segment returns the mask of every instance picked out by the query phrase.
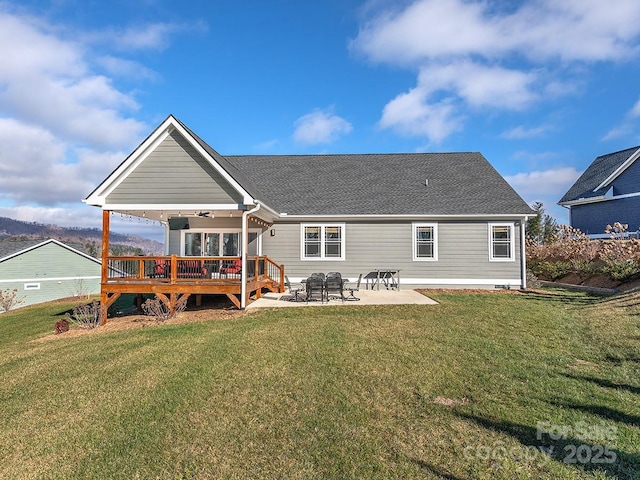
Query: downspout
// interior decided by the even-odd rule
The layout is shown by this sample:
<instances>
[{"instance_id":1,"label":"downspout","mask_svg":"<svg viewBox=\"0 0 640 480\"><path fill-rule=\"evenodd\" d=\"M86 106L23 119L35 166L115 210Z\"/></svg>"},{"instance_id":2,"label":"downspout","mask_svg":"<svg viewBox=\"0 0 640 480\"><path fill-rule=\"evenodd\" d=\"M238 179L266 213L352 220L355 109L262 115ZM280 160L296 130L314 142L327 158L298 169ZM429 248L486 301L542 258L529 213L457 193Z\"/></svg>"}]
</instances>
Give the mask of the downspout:
<instances>
[{"instance_id":1,"label":"downspout","mask_svg":"<svg viewBox=\"0 0 640 480\"><path fill-rule=\"evenodd\" d=\"M526 233L525 230L526 222L528 219L528 217L524 217L520 223L520 246L521 268L521 289L525 291L527 287L526 276L527 278L526 267L526 253L525 244L526 246L525 237Z\"/></svg>"},{"instance_id":2,"label":"downspout","mask_svg":"<svg viewBox=\"0 0 640 480\"><path fill-rule=\"evenodd\" d=\"M169 241L170 231L169 222L167 221L164 225L164 231L165 229L164 236L164 255L167 256L169 255Z\"/></svg>"},{"instance_id":3,"label":"downspout","mask_svg":"<svg viewBox=\"0 0 640 480\"><path fill-rule=\"evenodd\" d=\"M246 263L248 244L247 217L259 210L261 206L259 202L256 202L256 206L252 209L242 213L242 241L241 264L241 310L246 309L247 277L247 261Z\"/></svg>"}]
</instances>

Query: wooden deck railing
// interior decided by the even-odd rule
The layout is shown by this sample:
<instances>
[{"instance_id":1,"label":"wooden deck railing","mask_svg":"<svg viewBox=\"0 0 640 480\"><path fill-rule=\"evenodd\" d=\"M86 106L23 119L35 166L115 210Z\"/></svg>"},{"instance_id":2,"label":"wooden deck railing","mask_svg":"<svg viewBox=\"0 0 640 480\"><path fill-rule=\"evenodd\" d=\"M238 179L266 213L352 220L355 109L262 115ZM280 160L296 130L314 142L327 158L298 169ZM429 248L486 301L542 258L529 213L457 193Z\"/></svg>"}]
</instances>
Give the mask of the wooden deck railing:
<instances>
[{"instance_id":1,"label":"wooden deck railing","mask_svg":"<svg viewBox=\"0 0 640 480\"><path fill-rule=\"evenodd\" d=\"M224 283L239 284L241 280L241 259L237 257L180 257L173 255L169 256L108 256L107 277L102 279L102 283L161 283L176 284L180 282L206 281L212 280L208 283ZM284 287L284 268L266 256L253 256L247 258L247 282L259 280L267 280Z\"/></svg>"}]
</instances>

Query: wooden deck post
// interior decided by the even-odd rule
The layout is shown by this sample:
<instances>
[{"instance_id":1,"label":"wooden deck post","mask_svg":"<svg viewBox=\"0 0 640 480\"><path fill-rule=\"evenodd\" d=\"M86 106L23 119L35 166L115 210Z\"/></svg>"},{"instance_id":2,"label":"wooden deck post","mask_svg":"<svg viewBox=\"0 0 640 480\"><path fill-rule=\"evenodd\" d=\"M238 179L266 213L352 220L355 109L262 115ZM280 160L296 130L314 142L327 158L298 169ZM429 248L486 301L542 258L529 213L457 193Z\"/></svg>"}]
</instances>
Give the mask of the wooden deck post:
<instances>
[{"instance_id":1,"label":"wooden deck post","mask_svg":"<svg viewBox=\"0 0 640 480\"><path fill-rule=\"evenodd\" d=\"M108 281L109 263L108 265L109 245L110 217L110 211L106 210L103 210L103 215L101 255L101 285L101 326L107 323L108 297L104 291L105 285Z\"/></svg>"}]
</instances>

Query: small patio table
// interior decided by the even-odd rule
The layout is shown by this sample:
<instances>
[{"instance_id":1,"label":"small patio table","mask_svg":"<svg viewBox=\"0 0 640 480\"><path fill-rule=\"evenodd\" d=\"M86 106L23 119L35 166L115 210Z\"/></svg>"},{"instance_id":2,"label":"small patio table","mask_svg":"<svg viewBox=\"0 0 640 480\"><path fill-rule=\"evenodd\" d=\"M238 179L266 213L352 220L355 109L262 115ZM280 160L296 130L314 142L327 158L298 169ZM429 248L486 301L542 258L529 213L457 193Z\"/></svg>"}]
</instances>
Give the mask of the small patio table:
<instances>
[{"instance_id":1,"label":"small patio table","mask_svg":"<svg viewBox=\"0 0 640 480\"><path fill-rule=\"evenodd\" d=\"M393 289L400 290L400 269L378 269L368 273L363 279L366 279L366 288L369 289L369 283L371 283L371 291L375 287L378 291L380 288L380 283L384 283L385 287Z\"/></svg>"}]
</instances>

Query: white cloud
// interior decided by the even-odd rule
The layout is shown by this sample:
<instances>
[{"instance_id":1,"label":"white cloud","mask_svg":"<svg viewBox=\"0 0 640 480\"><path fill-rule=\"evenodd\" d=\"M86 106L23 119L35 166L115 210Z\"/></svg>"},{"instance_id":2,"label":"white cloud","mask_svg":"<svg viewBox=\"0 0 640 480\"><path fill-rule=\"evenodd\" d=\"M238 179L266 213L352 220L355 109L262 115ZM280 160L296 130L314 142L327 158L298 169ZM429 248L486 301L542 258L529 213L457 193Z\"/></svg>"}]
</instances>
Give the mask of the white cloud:
<instances>
[{"instance_id":1,"label":"white cloud","mask_svg":"<svg viewBox=\"0 0 640 480\"><path fill-rule=\"evenodd\" d=\"M428 92L432 92L440 90L452 92L470 105L476 107L490 106L509 109L520 109L533 101L537 97L529 90L529 85L534 81L535 75L530 73L525 73L496 66L486 66L468 61L462 61L445 65L432 65L421 69L418 81L419 85Z\"/></svg>"},{"instance_id":2,"label":"white cloud","mask_svg":"<svg viewBox=\"0 0 640 480\"><path fill-rule=\"evenodd\" d=\"M312 145L328 143L335 141L341 135L350 133L352 130L352 125L346 120L334 114L330 111L315 110L314 112L304 115L296 120L293 137L295 141L303 144Z\"/></svg>"},{"instance_id":3,"label":"white cloud","mask_svg":"<svg viewBox=\"0 0 640 480\"><path fill-rule=\"evenodd\" d=\"M470 0L417 0L404 7L384 11L366 23L351 44L353 49L378 62L419 64L426 59L477 56L493 59L515 54L536 61L555 59L587 61L619 59L636 52L640 27L636 19L640 17L640 3L634 0L612 0L608 2L597 0L534 0L523 2L516 8L500 10L500 5L493 2Z\"/></svg>"},{"instance_id":4,"label":"white cloud","mask_svg":"<svg viewBox=\"0 0 640 480\"><path fill-rule=\"evenodd\" d=\"M640 98L627 113L624 119L620 123L609 130L602 136L601 141L607 141L622 137L628 136L637 131L637 118L640 117Z\"/></svg>"},{"instance_id":5,"label":"white cloud","mask_svg":"<svg viewBox=\"0 0 640 480\"><path fill-rule=\"evenodd\" d=\"M109 147L130 145L138 139L147 128L143 123L127 117L121 113L137 109L137 103L134 98L116 89L109 78L91 72L86 52L82 45L56 37L48 32L47 27L28 18L15 16L0 11L0 49L3 53L3 63L0 69L0 109L7 116L11 116L29 124L36 124L69 141L94 144Z\"/></svg>"},{"instance_id":6,"label":"white cloud","mask_svg":"<svg viewBox=\"0 0 640 480\"><path fill-rule=\"evenodd\" d=\"M542 202L545 208L545 212L552 216L560 223L568 224L568 214L566 209L557 205L557 203L580 175L582 173L571 167L560 167L543 170L525 172L504 177L507 181L523 198L530 206L537 201Z\"/></svg>"},{"instance_id":7,"label":"white cloud","mask_svg":"<svg viewBox=\"0 0 640 480\"><path fill-rule=\"evenodd\" d=\"M157 73L141 64L137 62L116 57L109 55L105 55L94 60L96 64L103 68L108 74L118 77L123 77L146 80L156 80L160 77Z\"/></svg>"},{"instance_id":8,"label":"white cloud","mask_svg":"<svg viewBox=\"0 0 640 480\"><path fill-rule=\"evenodd\" d=\"M23 220L71 226L101 227L99 210L85 206L80 201L125 158L127 152L137 144L148 130L148 126L132 116L139 107L134 95L117 88L114 78L125 76L127 81L155 79L155 73L136 62L112 55L116 40L126 42L130 48L162 48L166 43L168 34L180 30L177 26L159 25L117 32L69 32L64 25L52 25L17 8L10 11L11 5L0 3L0 49L3 53L0 71L0 215ZM137 232L147 226L131 224L123 227ZM103 42L103 50L95 48Z\"/></svg>"},{"instance_id":9,"label":"white cloud","mask_svg":"<svg viewBox=\"0 0 640 480\"><path fill-rule=\"evenodd\" d=\"M543 136L549 132L553 128L549 125L543 125L529 128L519 125L508 130L500 134L500 138L516 140L523 139L538 138Z\"/></svg>"},{"instance_id":10,"label":"white cloud","mask_svg":"<svg viewBox=\"0 0 640 480\"><path fill-rule=\"evenodd\" d=\"M554 203L558 201L562 196L575 181L579 177L581 173L572 167L559 167L546 170L526 172L505 176L506 181L526 200L530 203L539 199L539 197L545 197L552 196L556 197Z\"/></svg>"},{"instance_id":11,"label":"white cloud","mask_svg":"<svg viewBox=\"0 0 640 480\"><path fill-rule=\"evenodd\" d=\"M422 89L416 88L404 94L399 95L385 106L379 123L382 128L392 128L402 135L413 136L426 136L436 143L462 128L462 119L454 115L454 107L450 101L444 101L430 104L427 97L428 93Z\"/></svg>"},{"instance_id":12,"label":"white cloud","mask_svg":"<svg viewBox=\"0 0 640 480\"><path fill-rule=\"evenodd\" d=\"M115 28L99 31L81 32L80 37L85 43L100 44L106 44L115 49L123 51L142 50L161 50L167 47L171 36L177 33L185 31L194 32L203 32L207 30L206 24L202 22L197 22L189 24L157 22L159 23L135 24L125 28Z\"/></svg>"},{"instance_id":13,"label":"white cloud","mask_svg":"<svg viewBox=\"0 0 640 480\"><path fill-rule=\"evenodd\" d=\"M640 98L634 105L630 111L629 114L631 117L640 117Z\"/></svg>"},{"instance_id":14,"label":"white cloud","mask_svg":"<svg viewBox=\"0 0 640 480\"><path fill-rule=\"evenodd\" d=\"M514 110L520 109L531 103L536 97L528 90L528 86L533 80L533 75L498 67L491 67L475 64L467 60L442 66L434 65L423 68L420 72L417 86L408 92L399 95L385 106L379 124L383 128L392 128L403 135L425 136L437 144L451 134L463 129L463 117L458 113L460 100L476 109L488 106Z\"/></svg>"},{"instance_id":15,"label":"white cloud","mask_svg":"<svg viewBox=\"0 0 640 480\"><path fill-rule=\"evenodd\" d=\"M352 50L375 62L416 69L420 72L415 91L399 95L384 110L381 125L397 129L398 123L386 119L388 107L407 95L426 110L446 98L449 110L442 128L424 129L424 115L414 117L420 125L410 128L404 119L402 130L406 132L414 130L416 135L426 135L433 141L430 131L442 138L443 131L451 133L462 127L451 129L450 118L460 118L460 112L470 107L474 110L523 109L538 101L550 101L560 96L579 93L583 82L573 66L596 61L623 61L639 54L640 4L637 0L612 0L608 2L597 0L526 0L517 4L471 0L415 0L408 3L392 2L382 3L389 8L380 12L380 3L370 3L365 20L357 36L350 44ZM435 91L441 95L433 99Z\"/></svg>"},{"instance_id":16,"label":"white cloud","mask_svg":"<svg viewBox=\"0 0 640 480\"><path fill-rule=\"evenodd\" d=\"M0 119L0 144L4 146L0 151L0 198L13 201L18 204L33 203L48 205L55 205L78 202L88 194L102 178L106 176L125 156L124 152L97 152L86 149L74 149L41 127L27 125L12 119ZM73 162L68 157L75 157Z\"/></svg>"}]
</instances>

